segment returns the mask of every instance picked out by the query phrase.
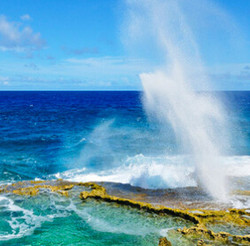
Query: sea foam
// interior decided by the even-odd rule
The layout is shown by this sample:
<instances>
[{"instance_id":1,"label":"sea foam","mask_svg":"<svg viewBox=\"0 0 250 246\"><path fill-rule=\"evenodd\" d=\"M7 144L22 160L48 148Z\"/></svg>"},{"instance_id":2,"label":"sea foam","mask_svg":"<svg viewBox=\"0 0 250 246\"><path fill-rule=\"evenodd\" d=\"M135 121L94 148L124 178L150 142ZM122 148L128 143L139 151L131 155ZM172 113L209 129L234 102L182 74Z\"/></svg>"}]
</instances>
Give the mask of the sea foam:
<instances>
[{"instance_id":1,"label":"sea foam","mask_svg":"<svg viewBox=\"0 0 250 246\"><path fill-rule=\"evenodd\" d=\"M149 189L166 188L172 188L193 186L197 186L198 182L195 173L196 169L191 157L186 155L170 156L162 155L164 156L145 156L141 154L125 159L118 167L108 168L105 170L92 172L85 167L81 169L73 169L52 175L51 178L60 178L72 181L83 182L94 181L117 182L125 184L131 184L131 185ZM250 172L249 168L250 160L250 156L234 156L228 157L220 157L220 164L225 171L225 176L240 177L250 177Z\"/></svg>"}]
</instances>

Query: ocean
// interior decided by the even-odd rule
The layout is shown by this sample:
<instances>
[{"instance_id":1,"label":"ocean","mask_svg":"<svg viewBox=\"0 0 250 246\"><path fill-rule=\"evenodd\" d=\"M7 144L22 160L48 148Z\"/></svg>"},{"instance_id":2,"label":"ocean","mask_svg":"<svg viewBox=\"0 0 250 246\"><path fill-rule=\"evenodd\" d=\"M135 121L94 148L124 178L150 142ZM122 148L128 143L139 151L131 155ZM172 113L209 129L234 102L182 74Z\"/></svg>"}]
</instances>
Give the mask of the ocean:
<instances>
[{"instance_id":1,"label":"ocean","mask_svg":"<svg viewBox=\"0 0 250 246\"><path fill-rule=\"evenodd\" d=\"M133 91L21 91L16 92L2 91L0 95L0 186L24 180L50 180L61 179L80 182L95 181L115 182L148 189L182 188L197 186L198 182L195 176L195 168L189 157L189 153L180 145L170 125L163 126L153 117L148 117L143 107L143 92ZM136 245L155 245L155 240L169 228L174 228L184 222L179 219L169 219L167 227L164 221L151 215L143 216L132 209L128 210L91 201L86 204L84 209L81 209L81 202L77 200L73 202L54 194L49 194L49 200L44 197L17 198L12 195L0 195L0 245ZM215 92L216 96L220 97L225 107L226 117L230 127L230 140L227 147L227 151L220 160L227 177L245 180L240 186L236 181L234 185L238 189L249 190L250 164L250 92L240 91L233 92ZM241 208L249 207L249 200L243 202L236 201L234 205ZM129 217L133 226L123 222Z\"/></svg>"}]
</instances>

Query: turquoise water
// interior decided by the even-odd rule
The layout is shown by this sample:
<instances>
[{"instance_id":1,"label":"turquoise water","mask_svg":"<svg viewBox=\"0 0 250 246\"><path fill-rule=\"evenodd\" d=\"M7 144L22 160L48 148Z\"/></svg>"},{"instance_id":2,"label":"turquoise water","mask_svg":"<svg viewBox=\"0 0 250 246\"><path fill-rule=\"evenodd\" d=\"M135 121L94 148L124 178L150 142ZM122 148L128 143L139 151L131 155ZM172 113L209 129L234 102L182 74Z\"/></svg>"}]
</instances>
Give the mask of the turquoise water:
<instances>
[{"instance_id":1,"label":"turquoise water","mask_svg":"<svg viewBox=\"0 0 250 246\"><path fill-rule=\"evenodd\" d=\"M192 224L178 217L164 216L160 216L143 212L124 206L120 206L112 205L102 202L91 201L83 202L72 191L69 199L58 194L45 191L36 196L32 197L27 197L11 195L1 197L0 204L1 211L0 234L0 245L157 245L159 238L164 235L170 230L192 225Z\"/></svg>"},{"instance_id":2,"label":"turquoise water","mask_svg":"<svg viewBox=\"0 0 250 246\"><path fill-rule=\"evenodd\" d=\"M162 188L176 188L194 186L198 185L195 173L195 168L188 155L179 145L172 128L168 125L163 129L157 121L147 119L142 105L140 92L0 92L0 185L8 184L22 180L50 180L60 178L72 181L109 181L133 185L149 189ZM69 198L64 197L44 191L36 197L25 197L0 194L0 245L157 245L159 237L167 235L174 245L193 245L193 243L186 241L173 231L176 228L187 226L187 222L177 218L168 217L164 218L143 213L133 209L89 201L84 203L78 198L79 192ZM230 130L232 140L229 147L230 152L221 158L221 165L225 167L226 176L230 176L233 181L230 185L234 189L249 190L250 170L250 92L222 92L217 95L222 98L226 107L227 120L233 126ZM248 198L240 196L234 196L231 202L231 206L249 208L250 202Z\"/></svg>"}]
</instances>

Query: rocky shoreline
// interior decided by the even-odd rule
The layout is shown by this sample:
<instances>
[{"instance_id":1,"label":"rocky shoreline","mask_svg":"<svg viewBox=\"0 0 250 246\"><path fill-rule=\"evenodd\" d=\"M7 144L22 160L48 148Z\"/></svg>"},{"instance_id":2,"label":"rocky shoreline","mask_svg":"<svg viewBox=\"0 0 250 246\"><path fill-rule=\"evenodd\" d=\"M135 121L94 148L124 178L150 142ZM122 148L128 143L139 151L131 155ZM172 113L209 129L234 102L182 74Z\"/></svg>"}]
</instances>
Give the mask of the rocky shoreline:
<instances>
[{"instance_id":1,"label":"rocky shoreline","mask_svg":"<svg viewBox=\"0 0 250 246\"><path fill-rule=\"evenodd\" d=\"M46 189L52 192L56 192L64 196L72 196L71 191L76 188L80 199L84 202L90 199L115 204L118 206L126 206L137 209L144 212L156 214L160 216L172 216L179 217L187 221L192 223L192 226L177 229L174 233L194 243L193 245L250 245L250 237L249 233L250 219L250 210L246 209L226 208L224 204L219 209L219 205L212 202L210 204L206 201L204 194L198 190L194 188L171 190L160 190L156 191L148 190L144 190L138 187L132 187L124 185L112 183L78 182L71 182L63 180L56 180L54 181L27 181L19 182L8 185L0 186L0 193L12 193L16 195L33 196L38 195L41 190ZM199 201L203 206L198 207L200 203L187 201L189 197L203 197L205 201ZM164 237L159 239L159 245L171 245L171 241ZM227 227L239 228L241 234L234 234L227 231ZM167 207L161 203L169 198L172 207ZM218 232L211 229L216 226L226 230ZM249 197L249 192L245 190L244 195ZM181 196L185 202L180 204ZM159 198L154 200L154 196ZM206 208L210 206L210 209Z\"/></svg>"}]
</instances>

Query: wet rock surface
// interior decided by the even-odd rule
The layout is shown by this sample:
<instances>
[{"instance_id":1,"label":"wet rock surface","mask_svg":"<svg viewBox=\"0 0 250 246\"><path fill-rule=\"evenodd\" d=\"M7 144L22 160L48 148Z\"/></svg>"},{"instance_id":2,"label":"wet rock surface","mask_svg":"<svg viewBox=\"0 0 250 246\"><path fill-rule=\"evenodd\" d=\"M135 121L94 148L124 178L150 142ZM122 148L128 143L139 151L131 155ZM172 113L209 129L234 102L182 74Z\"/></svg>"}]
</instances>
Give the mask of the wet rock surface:
<instances>
[{"instance_id":1,"label":"wet rock surface","mask_svg":"<svg viewBox=\"0 0 250 246\"><path fill-rule=\"evenodd\" d=\"M72 182L61 180L53 181L25 181L3 186L0 187L0 193L11 193L16 195L33 196L37 195L44 189L66 196L78 195L81 200L84 201L91 199L108 203L116 204L119 206L126 206L150 213L156 214L162 216L170 216L179 217L192 223L193 226L186 228L180 228L175 231L180 236L184 237L196 245L250 245L250 237L249 233L250 219L250 213L249 209L239 209L227 207L226 204L220 204L209 201L207 196L197 188L174 189L160 190L148 190L133 186L112 183L76 182ZM167 238L163 237L159 240L159 245L171 245L171 243ZM215 228L224 229L223 231L216 231ZM249 192L245 191L243 195L248 196ZM165 204L171 205L168 208Z\"/></svg>"}]
</instances>

